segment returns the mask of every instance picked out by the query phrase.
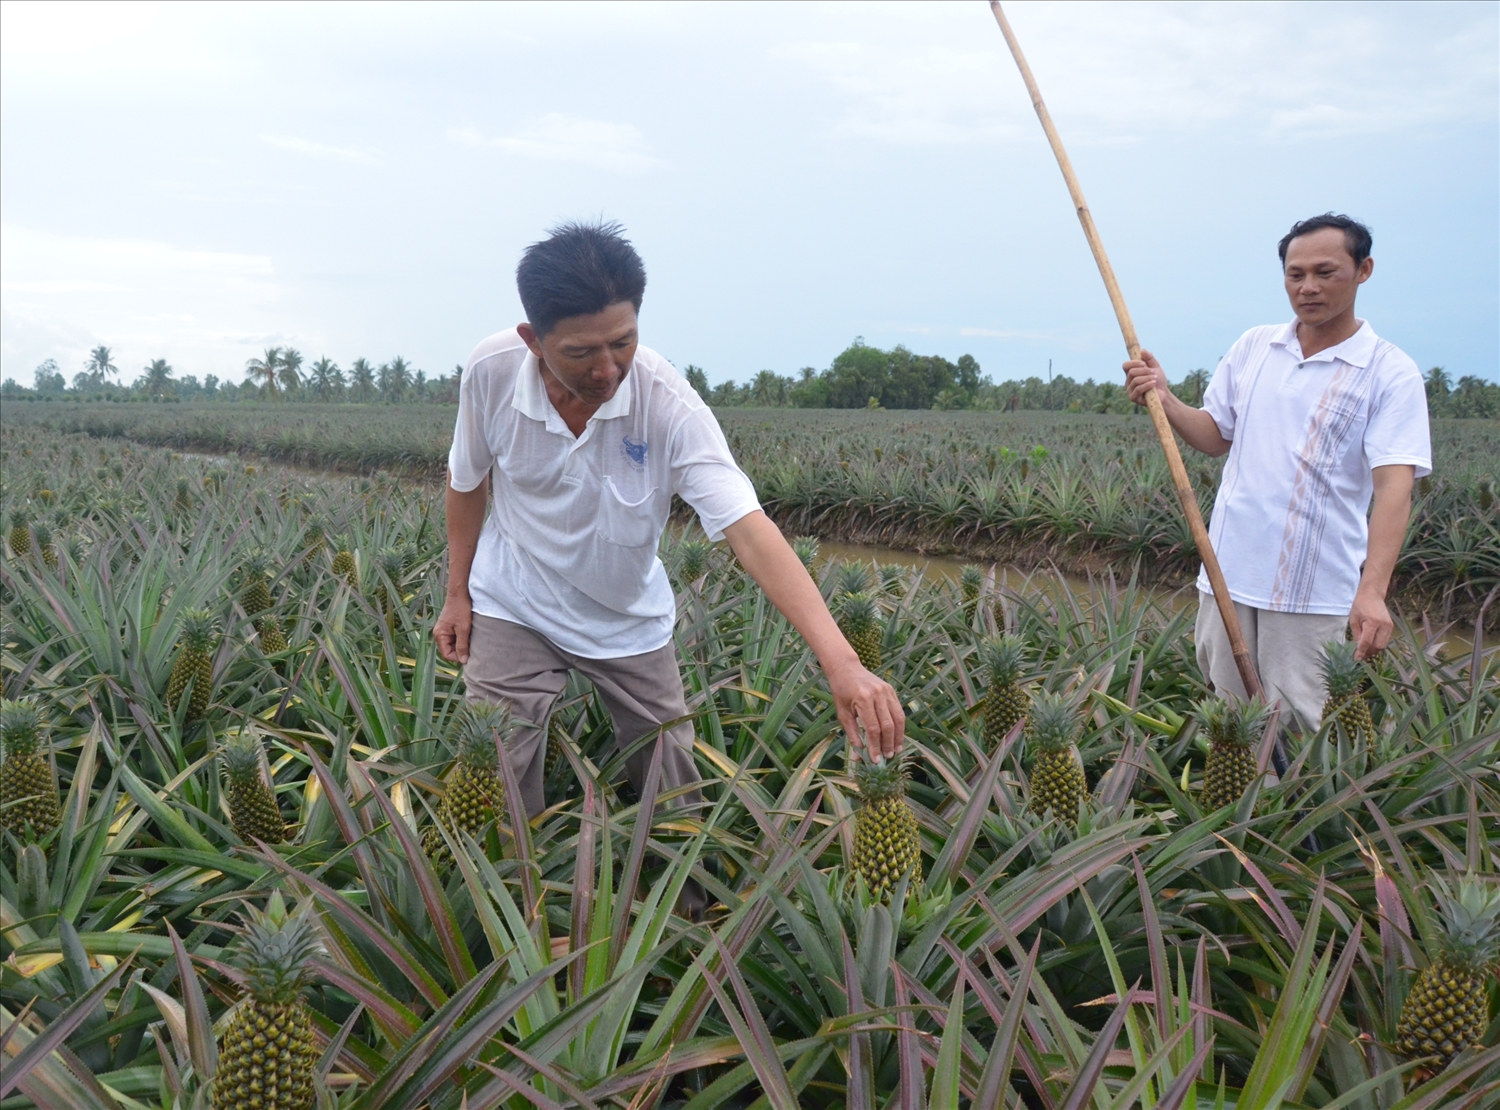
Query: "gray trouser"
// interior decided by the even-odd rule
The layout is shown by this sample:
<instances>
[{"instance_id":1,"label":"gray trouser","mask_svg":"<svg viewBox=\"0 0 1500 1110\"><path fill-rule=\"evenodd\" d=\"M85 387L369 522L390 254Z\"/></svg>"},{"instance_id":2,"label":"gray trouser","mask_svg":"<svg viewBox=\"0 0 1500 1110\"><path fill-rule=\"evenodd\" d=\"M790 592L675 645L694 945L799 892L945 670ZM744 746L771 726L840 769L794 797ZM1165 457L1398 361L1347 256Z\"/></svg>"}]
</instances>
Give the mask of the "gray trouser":
<instances>
[{"instance_id":1,"label":"gray trouser","mask_svg":"<svg viewBox=\"0 0 1500 1110\"><path fill-rule=\"evenodd\" d=\"M1319 726L1324 698L1322 674L1322 645L1329 640L1344 640L1345 616L1287 613L1258 609L1236 602L1235 608L1248 651L1260 677L1268 703L1280 699L1283 706L1282 723L1292 731L1311 732ZM1246 695L1214 597L1200 591L1200 606L1195 630L1196 652L1200 669L1221 696L1243 699Z\"/></svg>"},{"instance_id":2,"label":"gray trouser","mask_svg":"<svg viewBox=\"0 0 1500 1110\"><path fill-rule=\"evenodd\" d=\"M547 724L552 706L565 687L569 671L576 670L591 681L610 714L618 747L624 750L665 723L688 715L675 647L670 643L655 651L618 659L585 659L562 650L537 632L510 621L474 614L470 642L470 656L463 670L468 700L490 700L510 702L517 717L536 725L517 730L505 752L518 780L528 815L534 816L544 809L543 775ZM658 791L663 792L700 781L693 757L694 730L691 722L683 722L666 729ZM627 774L638 791L643 787L655 750L648 743L626 760ZM695 805L702 797L695 789L671 804Z\"/></svg>"}]
</instances>

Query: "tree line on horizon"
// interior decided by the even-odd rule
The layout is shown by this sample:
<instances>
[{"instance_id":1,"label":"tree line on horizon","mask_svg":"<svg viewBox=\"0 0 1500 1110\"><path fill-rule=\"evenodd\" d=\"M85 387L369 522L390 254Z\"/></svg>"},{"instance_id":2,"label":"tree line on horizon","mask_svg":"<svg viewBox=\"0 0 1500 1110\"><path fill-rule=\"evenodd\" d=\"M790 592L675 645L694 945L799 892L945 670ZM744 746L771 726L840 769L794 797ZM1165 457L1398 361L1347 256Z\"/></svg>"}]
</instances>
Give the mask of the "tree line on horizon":
<instances>
[{"instance_id":1,"label":"tree line on horizon","mask_svg":"<svg viewBox=\"0 0 1500 1110\"><path fill-rule=\"evenodd\" d=\"M705 370L691 363L683 370L687 380L711 407L770 407L1130 413L1137 410L1126 395L1122 382L1077 381L1065 375L993 382L969 353L952 362L938 355L918 355L901 345L885 351L858 338L824 370L804 366L795 377L764 369L744 384L729 380L710 386ZM346 371L326 356L310 363L293 347L272 347L247 362L247 377L240 383L176 374L166 359L151 360L134 383L123 385L110 347L96 346L70 385L52 358L37 366L30 390L7 378L0 390L7 399L153 401L283 401L335 403L456 403L463 368L456 365L451 375L431 378L399 356L377 366L364 358L355 359ZM1500 419L1500 384L1467 374L1455 380L1444 367L1432 367L1424 377L1432 417ZM1188 404L1201 405L1211 372L1199 367L1172 385L1173 392Z\"/></svg>"}]
</instances>

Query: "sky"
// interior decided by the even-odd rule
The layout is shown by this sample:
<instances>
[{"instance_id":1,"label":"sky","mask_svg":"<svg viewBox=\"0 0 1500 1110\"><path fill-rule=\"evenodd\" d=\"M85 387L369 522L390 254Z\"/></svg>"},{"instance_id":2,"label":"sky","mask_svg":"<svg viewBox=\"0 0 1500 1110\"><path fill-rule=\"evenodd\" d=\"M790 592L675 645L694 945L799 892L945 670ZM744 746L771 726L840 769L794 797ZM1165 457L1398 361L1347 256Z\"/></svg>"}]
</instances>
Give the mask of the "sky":
<instances>
[{"instance_id":1,"label":"sky","mask_svg":"<svg viewBox=\"0 0 1500 1110\"><path fill-rule=\"evenodd\" d=\"M52 357L70 379L95 344L110 345L127 381L159 356L183 374L241 380L246 360L278 344L341 363L403 356L430 376L449 373L482 338L523 319L512 276L521 250L563 219L603 217L622 222L648 266L642 342L717 381L824 367L854 339L954 358L970 352L995 380L1053 373L1107 380L1120 374L1121 338L1059 172L986 2L905 4L274 4L4 3L0 18L0 373L29 386L36 365ZM1005 6L1079 175L1142 338L1174 376L1213 364L1247 327L1289 319L1274 245L1297 218L1343 210L1373 227L1376 268L1358 312L1423 366L1496 379L1500 323L1500 4L1021 3Z\"/></svg>"}]
</instances>

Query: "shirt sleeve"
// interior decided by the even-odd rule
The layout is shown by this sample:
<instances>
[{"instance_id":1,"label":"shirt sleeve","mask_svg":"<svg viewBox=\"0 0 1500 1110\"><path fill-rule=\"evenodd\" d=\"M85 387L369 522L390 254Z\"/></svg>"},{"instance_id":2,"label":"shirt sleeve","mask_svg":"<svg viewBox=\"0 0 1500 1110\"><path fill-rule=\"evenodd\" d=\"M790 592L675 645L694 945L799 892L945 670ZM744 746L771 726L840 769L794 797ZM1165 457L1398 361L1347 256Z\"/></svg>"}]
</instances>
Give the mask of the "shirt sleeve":
<instances>
[{"instance_id":1,"label":"shirt sleeve","mask_svg":"<svg viewBox=\"0 0 1500 1110\"><path fill-rule=\"evenodd\" d=\"M1366 425L1363 444L1366 460L1370 467L1405 464L1414 466L1416 478L1432 473L1429 421L1425 386L1419 370L1409 358L1400 356L1400 364L1381 386Z\"/></svg>"},{"instance_id":2,"label":"shirt sleeve","mask_svg":"<svg viewBox=\"0 0 1500 1110\"><path fill-rule=\"evenodd\" d=\"M716 542L723 538L725 528L761 507L751 481L735 462L722 430L710 409L695 395L684 399L688 411L678 426L672 442L672 492L681 496L696 512L709 539Z\"/></svg>"},{"instance_id":3,"label":"shirt sleeve","mask_svg":"<svg viewBox=\"0 0 1500 1110\"><path fill-rule=\"evenodd\" d=\"M1214 420L1222 437L1227 441L1233 441L1236 427L1237 381L1241 367L1247 336L1242 338L1221 358L1203 398L1203 408Z\"/></svg>"},{"instance_id":4,"label":"shirt sleeve","mask_svg":"<svg viewBox=\"0 0 1500 1110\"><path fill-rule=\"evenodd\" d=\"M458 492L468 492L478 487L489 472L494 460L485 433L485 414L487 394L485 375L476 371L473 362L466 368L460 386L458 412L448 462L450 486Z\"/></svg>"}]
</instances>

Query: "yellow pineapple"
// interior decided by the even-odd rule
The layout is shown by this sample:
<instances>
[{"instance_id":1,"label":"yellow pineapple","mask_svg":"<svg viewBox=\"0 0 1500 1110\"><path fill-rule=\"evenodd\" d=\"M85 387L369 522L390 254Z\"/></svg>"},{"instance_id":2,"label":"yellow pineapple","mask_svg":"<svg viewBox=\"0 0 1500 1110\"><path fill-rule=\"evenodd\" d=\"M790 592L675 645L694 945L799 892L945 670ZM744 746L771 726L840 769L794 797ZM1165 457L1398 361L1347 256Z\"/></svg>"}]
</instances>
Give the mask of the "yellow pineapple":
<instances>
[{"instance_id":1,"label":"yellow pineapple","mask_svg":"<svg viewBox=\"0 0 1500 1110\"><path fill-rule=\"evenodd\" d=\"M499 745L507 742L516 727L508 704L492 702L474 702L468 704L459 717L454 735L455 761L444 779L445 791L436 813L437 825L429 826L424 835L423 848L436 866L446 866L452 859L438 824L453 834L464 833L477 837L493 821L503 821L505 814L503 791L499 770Z\"/></svg>"},{"instance_id":2,"label":"yellow pineapple","mask_svg":"<svg viewBox=\"0 0 1500 1110\"><path fill-rule=\"evenodd\" d=\"M1200 803L1205 812L1238 802L1257 774L1256 750L1266 726L1268 714L1264 702L1257 698L1247 702L1229 702L1214 697L1199 703L1198 711L1208 735L1210 749L1206 760L1204 782Z\"/></svg>"},{"instance_id":3,"label":"yellow pineapple","mask_svg":"<svg viewBox=\"0 0 1500 1110\"><path fill-rule=\"evenodd\" d=\"M1430 963L1422 970L1405 999L1396 1028L1400 1051L1408 1058L1437 1057L1436 1069L1444 1067L1463 1049L1479 1045L1489 1021L1488 987L1500 961L1500 887L1471 875L1459 880L1456 889L1435 875L1428 881L1438 907L1442 931L1436 938L1426 938Z\"/></svg>"},{"instance_id":4,"label":"yellow pineapple","mask_svg":"<svg viewBox=\"0 0 1500 1110\"><path fill-rule=\"evenodd\" d=\"M1026 736L1032 762L1029 780L1028 811L1038 815L1052 812L1059 821L1070 827L1076 827L1080 808L1088 796L1086 777L1075 742L1082 723L1079 710L1071 701L1059 694L1045 692L1034 699L1028 719Z\"/></svg>"},{"instance_id":5,"label":"yellow pineapple","mask_svg":"<svg viewBox=\"0 0 1500 1110\"><path fill-rule=\"evenodd\" d=\"M904 761L899 758L874 763L862 751L854 759L853 774L859 791L860 805L856 817L852 872L863 878L866 887L874 897L888 898L895 885L905 876L914 884L920 883L922 875L919 828L915 814L906 798L906 774Z\"/></svg>"},{"instance_id":6,"label":"yellow pineapple","mask_svg":"<svg viewBox=\"0 0 1500 1110\"><path fill-rule=\"evenodd\" d=\"M43 838L57 828L61 820L57 783L48 755L45 718L33 699L0 700L0 758L0 825L19 839L37 838Z\"/></svg>"}]
</instances>

